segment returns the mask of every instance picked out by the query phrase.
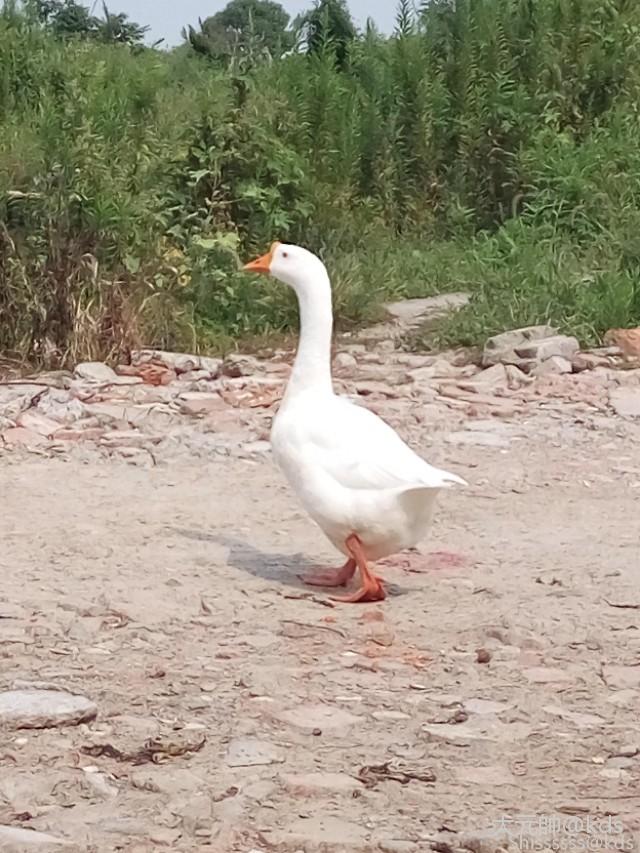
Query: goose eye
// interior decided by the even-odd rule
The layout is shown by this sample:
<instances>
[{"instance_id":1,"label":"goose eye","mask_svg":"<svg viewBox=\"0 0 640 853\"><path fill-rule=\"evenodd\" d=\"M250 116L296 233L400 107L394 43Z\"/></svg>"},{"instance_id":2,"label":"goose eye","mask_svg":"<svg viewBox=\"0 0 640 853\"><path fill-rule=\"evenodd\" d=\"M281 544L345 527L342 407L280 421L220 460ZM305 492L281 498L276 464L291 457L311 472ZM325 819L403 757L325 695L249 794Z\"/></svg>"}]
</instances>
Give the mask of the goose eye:
<instances>
[{"instance_id":1,"label":"goose eye","mask_svg":"<svg viewBox=\"0 0 640 853\"><path fill-rule=\"evenodd\" d=\"M284 251L283 251L282 255L284 258L288 258L289 256L288 252Z\"/></svg>"}]
</instances>

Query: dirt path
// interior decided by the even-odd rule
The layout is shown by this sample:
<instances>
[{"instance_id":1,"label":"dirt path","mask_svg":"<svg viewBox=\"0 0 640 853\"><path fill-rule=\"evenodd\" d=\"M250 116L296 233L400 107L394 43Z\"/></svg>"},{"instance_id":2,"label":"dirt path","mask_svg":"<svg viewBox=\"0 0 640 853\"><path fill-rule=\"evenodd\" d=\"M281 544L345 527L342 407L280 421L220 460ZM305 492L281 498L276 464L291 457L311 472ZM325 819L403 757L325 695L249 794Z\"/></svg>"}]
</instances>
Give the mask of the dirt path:
<instances>
[{"instance_id":1,"label":"dirt path","mask_svg":"<svg viewBox=\"0 0 640 853\"><path fill-rule=\"evenodd\" d=\"M640 423L577 411L570 403L488 422L449 410L430 425L421 424L396 400L394 417L424 455L469 479L471 487L444 495L427 552L446 550L463 556L463 565L434 569L441 561L416 554L382 569L391 595L381 605L326 606L326 597L303 586L296 576L314 562L336 563L331 548L298 508L268 456L179 458L134 465L90 451L57 459L10 451L0 458L2 513L0 624L3 689L25 680L80 692L98 704L97 721L72 727L5 732L0 743L0 824L47 832L79 851L373 851L488 851L500 846L523 847L520 832L539 850L552 846L544 831L554 827L556 845L590 837L592 845L633 851L640 825L640 597L638 523L640 500ZM32 838L5 849L50 849Z\"/></svg>"}]
</instances>

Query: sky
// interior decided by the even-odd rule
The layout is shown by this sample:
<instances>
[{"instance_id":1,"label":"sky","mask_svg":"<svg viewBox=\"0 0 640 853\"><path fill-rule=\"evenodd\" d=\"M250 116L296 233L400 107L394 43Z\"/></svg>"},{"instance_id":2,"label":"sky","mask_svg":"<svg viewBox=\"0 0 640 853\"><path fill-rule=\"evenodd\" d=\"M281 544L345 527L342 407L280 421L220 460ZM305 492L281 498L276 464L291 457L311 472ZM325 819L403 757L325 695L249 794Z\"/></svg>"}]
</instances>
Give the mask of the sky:
<instances>
[{"instance_id":1,"label":"sky","mask_svg":"<svg viewBox=\"0 0 640 853\"><path fill-rule=\"evenodd\" d=\"M198 18L204 19L222 9L226 4L226 0L108 0L107 5L113 12L125 12L137 23L151 26L150 41L163 38L167 46L172 46L181 42L181 31L184 26L190 24L197 26ZM372 17L382 31L389 32L393 29L396 5L395 0L349 0L349 6L355 21L359 26L363 26L368 16ZM278 0L292 17L312 6L312 0ZM97 2L96 11L100 14L101 3Z\"/></svg>"}]
</instances>

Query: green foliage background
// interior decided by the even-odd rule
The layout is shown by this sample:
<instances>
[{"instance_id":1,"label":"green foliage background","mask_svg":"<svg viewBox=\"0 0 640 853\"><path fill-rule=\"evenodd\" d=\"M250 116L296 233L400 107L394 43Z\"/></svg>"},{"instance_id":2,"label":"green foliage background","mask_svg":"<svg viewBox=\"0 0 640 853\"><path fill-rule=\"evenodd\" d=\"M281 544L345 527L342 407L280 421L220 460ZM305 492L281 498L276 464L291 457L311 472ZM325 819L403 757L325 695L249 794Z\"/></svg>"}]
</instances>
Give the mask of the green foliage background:
<instances>
[{"instance_id":1,"label":"green foliage background","mask_svg":"<svg viewBox=\"0 0 640 853\"><path fill-rule=\"evenodd\" d=\"M277 238L303 243L326 258L334 281L337 320L345 326L373 318L382 300L464 289L474 294L470 306L451 318L440 334L450 343L470 344L504 328L549 320L591 342L611 327L640 325L640 5L634 0L431 0L415 14L407 0L400 3L396 33L382 38L371 24L358 35L325 8L338 0L326 0L273 50L252 26L218 53L189 40L172 52L140 47L143 32L90 37L56 32L32 8L5 2L0 19L0 352L35 360L114 356L141 341L163 347L210 348L243 336L288 329L296 321L295 304L280 287L239 274L239 263Z\"/></svg>"}]
</instances>

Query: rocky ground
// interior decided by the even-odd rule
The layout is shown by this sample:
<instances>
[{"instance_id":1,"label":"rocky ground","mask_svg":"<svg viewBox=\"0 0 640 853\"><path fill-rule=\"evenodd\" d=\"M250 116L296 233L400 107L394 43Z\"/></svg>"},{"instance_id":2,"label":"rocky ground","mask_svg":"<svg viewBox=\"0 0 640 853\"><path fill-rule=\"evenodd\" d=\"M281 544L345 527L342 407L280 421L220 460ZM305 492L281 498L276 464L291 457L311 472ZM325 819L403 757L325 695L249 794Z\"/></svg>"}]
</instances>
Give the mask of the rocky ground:
<instances>
[{"instance_id":1,"label":"rocky ground","mask_svg":"<svg viewBox=\"0 0 640 853\"><path fill-rule=\"evenodd\" d=\"M411 319L339 341L334 364L338 388L384 416L429 460L463 476L471 486L443 495L430 543L381 567L390 596L378 605L332 605L322 590L305 588L297 576L314 563L336 565L337 556L301 511L270 460L267 431L290 366L290 353L219 360L141 351L116 372L99 363L0 384L0 493L2 497L0 623L0 850L288 852L487 853L495 849L637 848L640 831L640 600L638 524L640 501L640 369L615 349L579 354L576 343L547 329L526 330L489 342L478 366L466 354L416 355L399 350L396 340Z\"/></svg>"}]
</instances>

